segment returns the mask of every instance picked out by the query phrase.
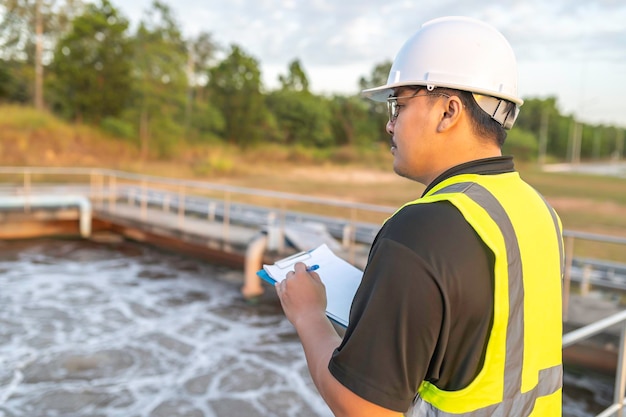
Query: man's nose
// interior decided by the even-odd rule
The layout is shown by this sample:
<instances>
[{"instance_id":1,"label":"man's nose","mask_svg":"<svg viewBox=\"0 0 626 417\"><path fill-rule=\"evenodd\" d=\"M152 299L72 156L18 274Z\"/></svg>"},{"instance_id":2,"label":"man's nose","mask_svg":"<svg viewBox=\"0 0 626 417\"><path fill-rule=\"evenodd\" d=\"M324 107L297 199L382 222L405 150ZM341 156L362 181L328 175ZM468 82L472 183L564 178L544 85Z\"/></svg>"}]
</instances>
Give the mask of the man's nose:
<instances>
[{"instance_id":1,"label":"man's nose","mask_svg":"<svg viewBox=\"0 0 626 417\"><path fill-rule=\"evenodd\" d=\"M386 131L389 135L393 136L394 123L390 120L389 120L386 125Z\"/></svg>"}]
</instances>

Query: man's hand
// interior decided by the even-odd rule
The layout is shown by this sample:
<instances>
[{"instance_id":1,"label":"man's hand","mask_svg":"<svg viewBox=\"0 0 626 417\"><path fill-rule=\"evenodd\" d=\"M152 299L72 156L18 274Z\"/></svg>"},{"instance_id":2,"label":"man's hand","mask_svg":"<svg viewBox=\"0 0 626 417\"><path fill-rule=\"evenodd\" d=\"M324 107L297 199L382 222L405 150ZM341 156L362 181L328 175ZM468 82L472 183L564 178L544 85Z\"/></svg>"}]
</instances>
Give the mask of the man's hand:
<instances>
[{"instance_id":1,"label":"man's hand","mask_svg":"<svg viewBox=\"0 0 626 417\"><path fill-rule=\"evenodd\" d=\"M312 379L321 395L336 416L354 416L401 417L401 413L385 409L360 397L341 384L328 370L328 365L333 352L341 344L341 338L337 333L325 313L327 302L325 288L317 273L307 271L305 263L296 263L293 271L289 272L284 280L276 284L276 289L286 316L296 329L302 343Z\"/></svg>"},{"instance_id":2,"label":"man's hand","mask_svg":"<svg viewBox=\"0 0 626 417\"><path fill-rule=\"evenodd\" d=\"M290 271L284 280L275 284L277 293L286 316L296 329L301 323L306 321L307 317L324 316L327 303L325 287L317 273L307 271L304 263L299 262L294 265L294 271Z\"/></svg>"}]
</instances>

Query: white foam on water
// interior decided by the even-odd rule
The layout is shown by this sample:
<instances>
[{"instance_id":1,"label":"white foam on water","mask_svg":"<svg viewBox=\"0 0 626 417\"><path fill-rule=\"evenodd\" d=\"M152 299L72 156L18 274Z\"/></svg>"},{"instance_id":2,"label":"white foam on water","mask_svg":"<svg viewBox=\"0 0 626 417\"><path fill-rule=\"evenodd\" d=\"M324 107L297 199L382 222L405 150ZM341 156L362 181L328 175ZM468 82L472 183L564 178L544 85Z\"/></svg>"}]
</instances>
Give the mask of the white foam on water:
<instances>
[{"instance_id":1,"label":"white foam on water","mask_svg":"<svg viewBox=\"0 0 626 417\"><path fill-rule=\"evenodd\" d=\"M247 304L238 292L243 273L129 243L108 246L80 241L45 240L7 243L0 242L0 417L220 417L224 416L331 417L331 413L317 393L310 379L301 346L292 327L284 317L275 297L266 296L256 305ZM565 372L564 417L591 417L610 404L613 383L586 374L578 375Z\"/></svg>"},{"instance_id":2,"label":"white foam on water","mask_svg":"<svg viewBox=\"0 0 626 417\"><path fill-rule=\"evenodd\" d=\"M284 317L275 299L264 297L256 306L245 303L234 281L242 280L241 273L132 244L105 246L87 242L49 240L4 244L0 249L0 417L27 416L173 417L246 416L332 416L312 385L302 350L292 327ZM228 275L236 280L221 280Z\"/></svg>"}]
</instances>

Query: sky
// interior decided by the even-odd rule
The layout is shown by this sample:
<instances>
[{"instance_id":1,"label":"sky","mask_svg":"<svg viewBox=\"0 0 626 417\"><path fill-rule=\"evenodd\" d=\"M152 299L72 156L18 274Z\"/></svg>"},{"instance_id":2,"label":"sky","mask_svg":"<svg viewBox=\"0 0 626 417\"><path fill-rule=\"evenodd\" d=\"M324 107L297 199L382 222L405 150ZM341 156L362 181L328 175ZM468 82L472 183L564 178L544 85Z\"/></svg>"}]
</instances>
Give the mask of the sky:
<instances>
[{"instance_id":1,"label":"sky","mask_svg":"<svg viewBox=\"0 0 626 417\"><path fill-rule=\"evenodd\" d=\"M276 88L278 75L287 73L287 66L295 59L299 59L309 80L311 91L320 94L354 94L359 92L358 81L360 77L370 78L375 65L393 59L404 42L425 22L433 18L449 15L463 15L480 19L498 28L509 41L517 57L519 78L518 91L523 98L557 97L557 105L562 114L574 114L577 119L589 123L618 125L626 129L626 0L501 0L497 1L463 0L385 0L186 0L163 0L170 6L186 37L193 37L202 31L210 33L214 41L225 50L235 43L260 63L264 87ZM152 0L110 0L135 26L150 7Z\"/></svg>"}]
</instances>

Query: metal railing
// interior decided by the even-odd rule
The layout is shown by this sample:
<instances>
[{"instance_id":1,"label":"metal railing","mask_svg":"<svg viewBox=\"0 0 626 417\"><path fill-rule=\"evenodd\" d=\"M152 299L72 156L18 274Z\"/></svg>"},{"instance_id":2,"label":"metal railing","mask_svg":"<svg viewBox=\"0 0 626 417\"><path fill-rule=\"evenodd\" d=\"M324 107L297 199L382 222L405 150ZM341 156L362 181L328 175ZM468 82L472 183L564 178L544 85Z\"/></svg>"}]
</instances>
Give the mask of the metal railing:
<instances>
[{"instance_id":1,"label":"metal railing","mask_svg":"<svg viewBox=\"0 0 626 417\"><path fill-rule=\"evenodd\" d=\"M176 213L178 217L177 224L183 226L188 216L203 216L210 220L219 220L222 224L222 240L229 240L230 226L237 223L252 227L265 227L270 226L280 229L281 234L286 224L309 222L324 224L331 234L341 240L344 248L353 256L356 244L371 244L382 221L394 212L395 208L326 198L234 186L198 181L158 177L105 169L28 167L0 167L0 185L3 178L12 177L11 191L23 194L49 192L55 187L60 188L60 184L73 182L73 193L78 188L94 202L94 207L105 207L113 213L120 202L138 205L141 220L148 220L150 209Z\"/></svg>"},{"instance_id":2,"label":"metal railing","mask_svg":"<svg viewBox=\"0 0 626 417\"><path fill-rule=\"evenodd\" d=\"M621 325L620 338L613 399L613 404L595 417L605 417L616 416L620 417L623 415L626 386L626 360L625 356L626 342L626 310L618 313L568 333L563 336L563 348L570 346L587 339L604 331L615 325Z\"/></svg>"},{"instance_id":3,"label":"metal railing","mask_svg":"<svg viewBox=\"0 0 626 417\"><path fill-rule=\"evenodd\" d=\"M69 181L50 182L56 176L78 178L78 184L72 183L73 191L80 189L95 202L114 212L119 201L138 205L143 219L149 215L149 207L177 213L179 224L184 224L185 216L202 214L210 220L220 219L223 223L223 237L227 238L230 223L243 222L258 226L276 223L283 225L289 221L303 221L310 220L328 222L329 227L337 227L336 234L340 234L345 247L353 248L356 242L370 243L382 220L392 214L396 208L279 192L260 190L205 182L157 177L105 169L24 167L0 167L0 185L3 177L16 176L7 191L20 194L46 192ZM615 382L614 403L597 417L621 416L624 405L624 395L626 388L626 362L624 354L626 331L626 310L565 334L562 339L564 348L589 338L615 325L622 325ZM567 318L568 305L574 258L574 243L576 239L626 245L626 238L565 230L564 235L565 244L564 317ZM241 211L249 207L264 208L255 216L242 216ZM311 212L311 206L321 206L321 210ZM36 182L39 176L47 177L47 181ZM582 285L589 284L583 276ZM319 214L331 211L331 216Z\"/></svg>"},{"instance_id":4,"label":"metal railing","mask_svg":"<svg viewBox=\"0 0 626 417\"><path fill-rule=\"evenodd\" d=\"M572 279L572 269L575 258L574 254L575 239L588 241L624 245L625 250L624 259L626 259L626 237L610 236L590 233L577 231L564 230L563 234L565 249L565 265L563 287L563 318L567 321L569 309L570 290ZM608 282L599 280L592 282L591 273L595 265L600 264L596 260L586 259L581 260L583 270L580 280L581 286L583 293L587 293L592 283L599 287L624 290L626 282L622 283ZM626 271L626 264L617 264L613 262L604 262L603 266L613 270L618 267Z\"/></svg>"}]
</instances>

